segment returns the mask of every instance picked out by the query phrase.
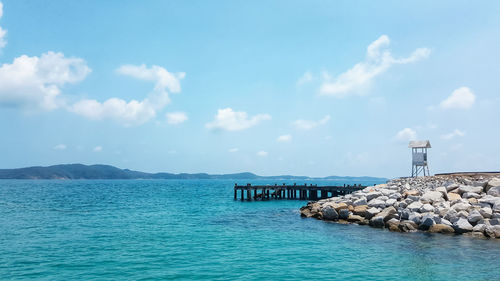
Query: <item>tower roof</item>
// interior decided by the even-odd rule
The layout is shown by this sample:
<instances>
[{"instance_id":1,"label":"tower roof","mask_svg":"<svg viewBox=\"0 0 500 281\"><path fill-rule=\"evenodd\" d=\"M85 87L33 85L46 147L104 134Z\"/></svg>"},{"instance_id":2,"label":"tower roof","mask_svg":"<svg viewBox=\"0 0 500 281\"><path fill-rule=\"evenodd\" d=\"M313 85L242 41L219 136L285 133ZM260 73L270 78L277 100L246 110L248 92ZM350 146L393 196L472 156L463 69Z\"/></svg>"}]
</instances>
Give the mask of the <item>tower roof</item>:
<instances>
[{"instance_id":1,"label":"tower roof","mask_svg":"<svg viewBox=\"0 0 500 281\"><path fill-rule=\"evenodd\" d=\"M431 148L431 145L429 140L424 140L422 141L410 141L408 147L411 148Z\"/></svg>"}]
</instances>

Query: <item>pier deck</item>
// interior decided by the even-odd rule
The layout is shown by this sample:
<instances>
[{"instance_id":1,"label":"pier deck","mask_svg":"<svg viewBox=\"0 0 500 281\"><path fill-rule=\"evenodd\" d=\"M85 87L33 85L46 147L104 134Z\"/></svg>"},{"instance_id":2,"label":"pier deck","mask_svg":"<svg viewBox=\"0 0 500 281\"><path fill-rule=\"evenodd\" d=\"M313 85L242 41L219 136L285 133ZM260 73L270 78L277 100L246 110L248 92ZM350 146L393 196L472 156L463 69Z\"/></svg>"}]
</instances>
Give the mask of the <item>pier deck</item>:
<instances>
[{"instance_id":1,"label":"pier deck","mask_svg":"<svg viewBox=\"0 0 500 281\"><path fill-rule=\"evenodd\" d=\"M235 184L234 189L234 200L238 200L238 192L240 196L239 200L243 201L280 199L301 200L316 200L348 194L366 188L366 186L358 185L354 184L354 185L332 186L319 186L311 184L297 185L298 184L288 185L285 184L281 185L253 185L249 184L245 185L241 185Z\"/></svg>"}]
</instances>

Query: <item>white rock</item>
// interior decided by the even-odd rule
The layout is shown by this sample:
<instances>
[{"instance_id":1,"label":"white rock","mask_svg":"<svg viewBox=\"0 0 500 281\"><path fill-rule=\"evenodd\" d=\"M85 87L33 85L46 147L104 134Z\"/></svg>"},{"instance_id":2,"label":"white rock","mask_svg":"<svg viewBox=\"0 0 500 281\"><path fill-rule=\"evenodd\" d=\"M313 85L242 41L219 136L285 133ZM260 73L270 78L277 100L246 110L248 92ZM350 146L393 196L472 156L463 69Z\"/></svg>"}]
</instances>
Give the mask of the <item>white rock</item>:
<instances>
[{"instance_id":1,"label":"white rock","mask_svg":"<svg viewBox=\"0 0 500 281\"><path fill-rule=\"evenodd\" d=\"M484 224L476 224L478 225L474 226L472 231L477 232L484 232L484 231L486 227L486 225Z\"/></svg>"},{"instance_id":2,"label":"white rock","mask_svg":"<svg viewBox=\"0 0 500 281\"><path fill-rule=\"evenodd\" d=\"M443 197L443 195L441 192L437 191L428 191L424 193L420 199L423 202L432 202L441 201Z\"/></svg>"},{"instance_id":3,"label":"white rock","mask_svg":"<svg viewBox=\"0 0 500 281\"><path fill-rule=\"evenodd\" d=\"M418 202L414 202L408 205L407 208L412 211L415 212L415 211L419 211L419 210L423 205L423 204L417 201Z\"/></svg>"},{"instance_id":4,"label":"white rock","mask_svg":"<svg viewBox=\"0 0 500 281\"><path fill-rule=\"evenodd\" d=\"M461 185L458 190L458 193L461 194L468 192L479 193L481 193L483 191L483 187L481 186L475 186Z\"/></svg>"},{"instance_id":5,"label":"white rock","mask_svg":"<svg viewBox=\"0 0 500 281\"><path fill-rule=\"evenodd\" d=\"M462 197L465 198L475 198L477 199L481 198L481 195L477 193L471 192L467 192L463 194Z\"/></svg>"},{"instance_id":6,"label":"white rock","mask_svg":"<svg viewBox=\"0 0 500 281\"><path fill-rule=\"evenodd\" d=\"M489 207L484 207L479 210L479 213L485 218L490 218L492 215L492 209L488 206Z\"/></svg>"},{"instance_id":7,"label":"white rock","mask_svg":"<svg viewBox=\"0 0 500 281\"><path fill-rule=\"evenodd\" d=\"M381 200L377 198L371 200L366 204L370 207L384 208L385 206L385 201L383 200Z\"/></svg>"},{"instance_id":8,"label":"white rock","mask_svg":"<svg viewBox=\"0 0 500 281\"><path fill-rule=\"evenodd\" d=\"M460 218L459 220L454 223L453 222L453 227L457 233L463 233L472 231L473 227L467 220L468 219Z\"/></svg>"},{"instance_id":9,"label":"white rock","mask_svg":"<svg viewBox=\"0 0 500 281\"><path fill-rule=\"evenodd\" d=\"M461 211L465 211L469 209L472 206L468 203L458 203L454 204L451 208L457 211L457 212Z\"/></svg>"},{"instance_id":10,"label":"white rock","mask_svg":"<svg viewBox=\"0 0 500 281\"><path fill-rule=\"evenodd\" d=\"M446 187L442 186L437 188L436 187L436 191L441 193L444 199L447 200L448 200L447 191Z\"/></svg>"},{"instance_id":11,"label":"white rock","mask_svg":"<svg viewBox=\"0 0 500 281\"><path fill-rule=\"evenodd\" d=\"M430 212L434 212L434 207L432 205L428 204L424 204L419 210L421 213Z\"/></svg>"},{"instance_id":12,"label":"white rock","mask_svg":"<svg viewBox=\"0 0 500 281\"><path fill-rule=\"evenodd\" d=\"M449 221L443 218L441 218L440 223L443 224L450 226L452 226L452 223Z\"/></svg>"},{"instance_id":13,"label":"white rock","mask_svg":"<svg viewBox=\"0 0 500 281\"><path fill-rule=\"evenodd\" d=\"M371 200L380 196L381 196L381 193L379 192L369 192L371 193L367 193L365 196L367 201L371 201Z\"/></svg>"},{"instance_id":14,"label":"white rock","mask_svg":"<svg viewBox=\"0 0 500 281\"><path fill-rule=\"evenodd\" d=\"M388 199L385 203L385 204L387 207L390 206L394 205L395 202L396 204L397 200L395 199Z\"/></svg>"},{"instance_id":15,"label":"white rock","mask_svg":"<svg viewBox=\"0 0 500 281\"><path fill-rule=\"evenodd\" d=\"M363 197L353 202L353 206L367 205L367 201L365 197Z\"/></svg>"},{"instance_id":16,"label":"white rock","mask_svg":"<svg viewBox=\"0 0 500 281\"><path fill-rule=\"evenodd\" d=\"M373 217L377 214L380 213L381 210L377 208L373 207L368 209L367 208L365 215L365 216L367 219L371 219Z\"/></svg>"},{"instance_id":17,"label":"white rock","mask_svg":"<svg viewBox=\"0 0 500 281\"><path fill-rule=\"evenodd\" d=\"M496 187L492 187L488 190L487 194L495 197L500 197L500 186L494 186Z\"/></svg>"}]
</instances>

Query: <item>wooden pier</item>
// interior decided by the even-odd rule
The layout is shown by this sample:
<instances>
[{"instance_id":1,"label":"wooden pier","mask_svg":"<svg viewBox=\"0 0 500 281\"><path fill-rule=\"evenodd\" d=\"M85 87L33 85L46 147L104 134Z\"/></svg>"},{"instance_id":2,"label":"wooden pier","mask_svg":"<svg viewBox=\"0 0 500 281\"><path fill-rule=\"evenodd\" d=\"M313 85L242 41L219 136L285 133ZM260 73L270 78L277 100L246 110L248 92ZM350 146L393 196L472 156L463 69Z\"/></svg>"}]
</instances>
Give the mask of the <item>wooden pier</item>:
<instances>
[{"instance_id":1,"label":"wooden pier","mask_svg":"<svg viewBox=\"0 0 500 281\"><path fill-rule=\"evenodd\" d=\"M311 184L298 185L294 183L293 185L285 185L287 184L279 185L253 185L249 184L245 185L241 185L235 184L234 189L234 200L238 200L238 194L240 194L240 200L243 201L280 199L303 200L316 200L348 194L365 188L366 186L357 185L329 186L319 186Z\"/></svg>"}]
</instances>

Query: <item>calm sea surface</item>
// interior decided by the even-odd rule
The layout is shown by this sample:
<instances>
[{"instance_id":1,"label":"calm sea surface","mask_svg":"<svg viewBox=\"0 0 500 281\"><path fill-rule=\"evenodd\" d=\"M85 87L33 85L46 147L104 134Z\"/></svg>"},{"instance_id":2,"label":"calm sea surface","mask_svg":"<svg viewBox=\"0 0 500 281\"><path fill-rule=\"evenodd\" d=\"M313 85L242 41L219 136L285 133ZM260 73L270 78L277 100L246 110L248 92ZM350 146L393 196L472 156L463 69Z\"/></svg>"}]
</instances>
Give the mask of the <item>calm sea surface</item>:
<instances>
[{"instance_id":1,"label":"calm sea surface","mask_svg":"<svg viewBox=\"0 0 500 281\"><path fill-rule=\"evenodd\" d=\"M0 185L0 279L94 280L115 279L151 280L156 279L215 280L294 280L315 279L390 280L500 280L500 242L456 236L434 235L419 233L407 234L395 233L363 226L327 223L313 219L301 219L298 210L305 201L242 202L233 200L233 181L219 180L144 180L26 181L1 180ZM336 182L314 181L319 184L332 184Z\"/></svg>"}]
</instances>

